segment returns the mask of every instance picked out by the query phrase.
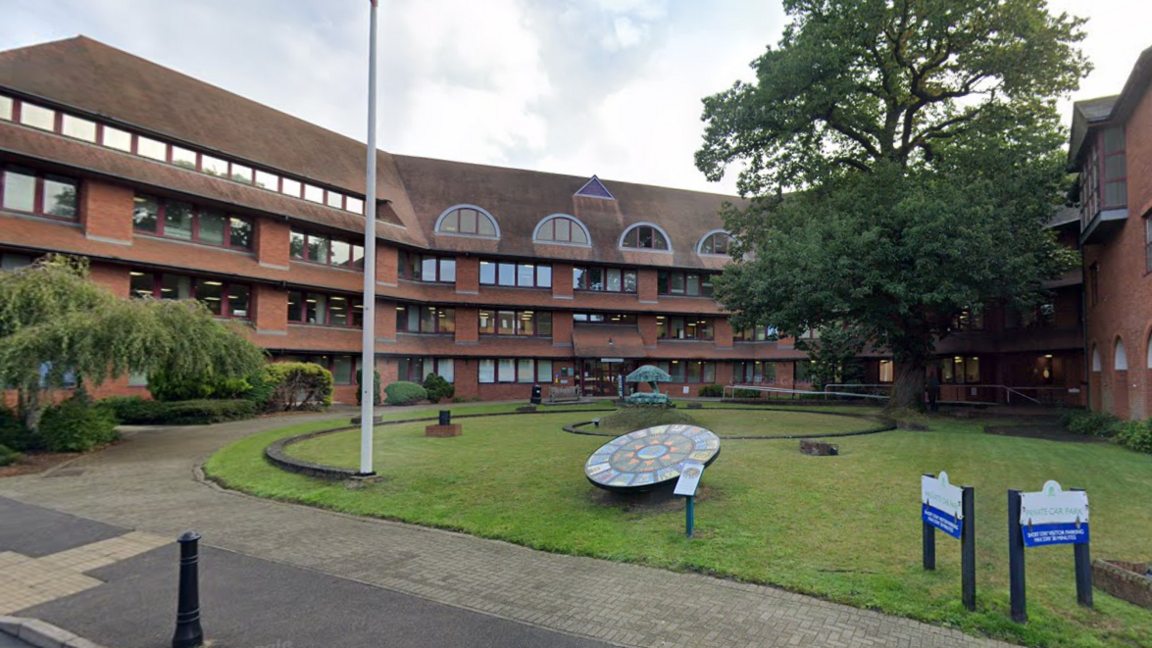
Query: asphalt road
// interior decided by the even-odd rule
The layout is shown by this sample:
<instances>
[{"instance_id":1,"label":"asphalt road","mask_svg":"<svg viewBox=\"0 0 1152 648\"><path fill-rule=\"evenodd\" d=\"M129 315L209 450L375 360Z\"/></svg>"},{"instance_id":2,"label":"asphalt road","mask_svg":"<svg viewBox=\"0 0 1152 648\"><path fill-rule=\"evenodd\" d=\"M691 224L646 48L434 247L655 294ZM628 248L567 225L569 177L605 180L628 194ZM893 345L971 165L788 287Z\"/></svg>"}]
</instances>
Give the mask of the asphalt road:
<instances>
[{"instance_id":1,"label":"asphalt road","mask_svg":"<svg viewBox=\"0 0 1152 648\"><path fill-rule=\"evenodd\" d=\"M517 647L594 648L608 645L434 602L350 580L201 545L202 625L212 648L264 648ZM98 643L115 648L160 648L170 645L175 621L178 549L172 544L87 573L106 584L17 612L18 616L38 618ZM128 530L0 498L0 551L13 551L38 557L120 535Z\"/></svg>"}]
</instances>

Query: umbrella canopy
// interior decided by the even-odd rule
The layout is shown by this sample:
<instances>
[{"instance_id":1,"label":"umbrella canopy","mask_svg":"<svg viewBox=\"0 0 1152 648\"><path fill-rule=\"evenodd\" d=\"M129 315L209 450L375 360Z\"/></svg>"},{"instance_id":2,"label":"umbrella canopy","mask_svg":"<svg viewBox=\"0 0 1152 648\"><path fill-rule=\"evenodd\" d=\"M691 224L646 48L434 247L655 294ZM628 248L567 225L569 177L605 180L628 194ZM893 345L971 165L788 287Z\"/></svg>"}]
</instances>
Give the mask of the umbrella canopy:
<instances>
[{"instance_id":1,"label":"umbrella canopy","mask_svg":"<svg viewBox=\"0 0 1152 648\"><path fill-rule=\"evenodd\" d=\"M653 365L644 365L627 375L624 381L629 382L647 382L651 383L662 382L671 382L672 378L668 373Z\"/></svg>"}]
</instances>

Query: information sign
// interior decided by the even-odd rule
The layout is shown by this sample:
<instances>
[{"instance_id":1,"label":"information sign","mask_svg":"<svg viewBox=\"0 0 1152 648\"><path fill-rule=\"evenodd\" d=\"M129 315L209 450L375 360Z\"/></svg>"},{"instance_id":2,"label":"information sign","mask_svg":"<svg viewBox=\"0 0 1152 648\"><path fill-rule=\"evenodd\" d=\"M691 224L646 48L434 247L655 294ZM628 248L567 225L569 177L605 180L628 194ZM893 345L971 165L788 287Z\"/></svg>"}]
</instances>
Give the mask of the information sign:
<instances>
[{"instance_id":1,"label":"information sign","mask_svg":"<svg viewBox=\"0 0 1152 648\"><path fill-rule=\"evenodd\" d=\"M963 494L961 488L950 484L946 472L941 472L937 478L926 475L922 476L922 521L957 539L961 538L963 526L963 517L962 506Z\"/></svg>"},{"instance_id":2,"label":"information sign","mask_svg":"<svg viewBox=\"0 0 1152 648\"><path fill-rule=\"evenodd\" d=\"M1083 491L1064 491L1058 482L1050 480L1045 483L1042 491L1021 494L1019 521L1023 531L1024 544L1028 547L1062 544L1083 544L1089 542L1089 508L1087 494Z\"/></svg>"},{"instance_id":3,"label":"information sign","mask_svg":"<svg viewBox=\"0 0 1152 648\"><path fill-rule=\"evenodd\" d=\"M674 490L674 495L690 497L694 497L704 469L704 464L694 461L685 461L682 470Z\"/></svg>"}]
</instances>

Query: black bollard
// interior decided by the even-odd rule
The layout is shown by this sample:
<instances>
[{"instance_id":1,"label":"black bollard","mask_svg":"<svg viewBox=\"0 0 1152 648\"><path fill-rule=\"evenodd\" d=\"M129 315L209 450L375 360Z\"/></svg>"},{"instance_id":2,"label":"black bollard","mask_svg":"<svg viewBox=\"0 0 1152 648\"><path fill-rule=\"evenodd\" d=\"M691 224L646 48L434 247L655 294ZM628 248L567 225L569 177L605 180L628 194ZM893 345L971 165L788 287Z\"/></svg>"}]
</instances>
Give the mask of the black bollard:
<instances>
[{"instance_id":1,"label":"black bollard","mask_svg":"<svg viewBox=\"0 0 1152 648\"><path fill-rule=\"evenodd\" d=\"M177 621L176 628L172 642L172 648L193 648L203 645L204 638L200 620L200 612L198 574L198 542L201 536L190 530L177 539L180 546L180 564Z\"/></svg>"},{"instance_id":2,"label":"black bollard","mask_svg":"<svg viewBox=\"0 0 1152 648\"><path fill-rule=\"evenodd\" d=\"M451 414L450 410L439 410L439 426L447 426L451 424Z\"/></svg>"}]
</instances>

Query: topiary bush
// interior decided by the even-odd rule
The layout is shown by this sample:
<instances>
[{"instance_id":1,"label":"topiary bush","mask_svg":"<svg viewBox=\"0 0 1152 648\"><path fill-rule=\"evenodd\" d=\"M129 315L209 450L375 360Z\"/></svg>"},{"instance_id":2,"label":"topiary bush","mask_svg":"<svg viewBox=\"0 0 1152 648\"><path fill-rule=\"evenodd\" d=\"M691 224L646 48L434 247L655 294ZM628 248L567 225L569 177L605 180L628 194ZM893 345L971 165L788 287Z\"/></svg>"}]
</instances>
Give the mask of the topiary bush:
<instances>
[{"instance_id":1,"label":"topiary bush","mask_svg":"<svg viewBox=\"0 0 1152 648\"><path fill-rule=\"evenodd\" d=\"M40 433L43 437L45 448L52 452L85 452L99 445L117 440L119 436L115 429L117 422L116 418L108 409L92 405L87 399L74 397L59 404L45 409L40 422Z\"/></svg>"},{"instance_id":2,"label":"topiary bush","mask_svg":"<svg viewBox=\"0 0 1152 648\"><path fill-rule=\"evenodd\" d=\"M7 466L15 463L22 458L22 454L14 450L5 445L0 444L0 467Z\"/></svg>"},{"instance_id":3,"label":"topiary bush","mask_svg":"<svg viewBox=\"0 0 1152 648\"><path fill-rule=\"evenodd\" d=\"M334 381L332 373L327 369L315 363L295 362L282 362L267 365L264 369L263 381L273 386L272 394L263 405L267 411L286 411L319 410L331 405Z\"/></svg>"},{"instance_id":4,"label":"topiary bush","mask_svg":"<svg viewBox=\"0 0 1152 648\"><path fill-rule=\"evenodd\" d=\"M17 415L6 409L0 407L0 445L6 446L13 451L43 450L43 439L31 432Z\"/></svg>"},{"instance_id":5,"label":"topiary bush","mask_svg":"<svg viewBox=\"0 0 1152 648\"><path fill-rule=\"evenodd\" d=\"M1117 425L1115 437L1115 442L1133 451L1152 454L1152 418L1140 421L1141 420L1126 421Z\"/></svg>"},{"instance_id":6,"label":"topiary bush","mask_svg":"<svg viewBox=\"0 0 1152 648\"><path fill-rule=\"evenodd\" d=\"M385 403L389 405L408 405L420 402L428 398L428 394L424 387L419 384L408 381L397 381L388 385L385 389Z\"/></svg>"},{"instance_id":7,"label":"topiary bush","mask_svg":"<svg viewBox=\"0 0 1152 648\"><path fill-rule=\"evenodd\" d=\"M426 391L428 400L433 403L437 403L443 400L449 400L453 398L455 393L454 386L444 378L434 373L429 373L424 380L423 387Z\"/></svg>"},{"instance_id":8,"label":"topiary bush","mask_svg":"<svg viewBox=\"0 0 1152 648\"><path fill-rule=\"evenodd\" d=\"M381 379L379 371L373 370L374 377L373 388L373 405L379 405L381 401L380 390ZM362 382L363 376L362 370L357 370L356 375L356 382L357 386L356 397L358 406L362 404L363 396L362 392L363 384Z\"/></svg>"},{"instance_id":9,"label":"topiary bush","mask_svg":"<svg viewBox=\"0 0 1152 648\"><path fill-rule=\"evenodd\" d=\"M700 397L722 397L724 389L722 385L716 384L707 384L705 385L701 385L697 392Z\"/></svg>"}]
</instances>

